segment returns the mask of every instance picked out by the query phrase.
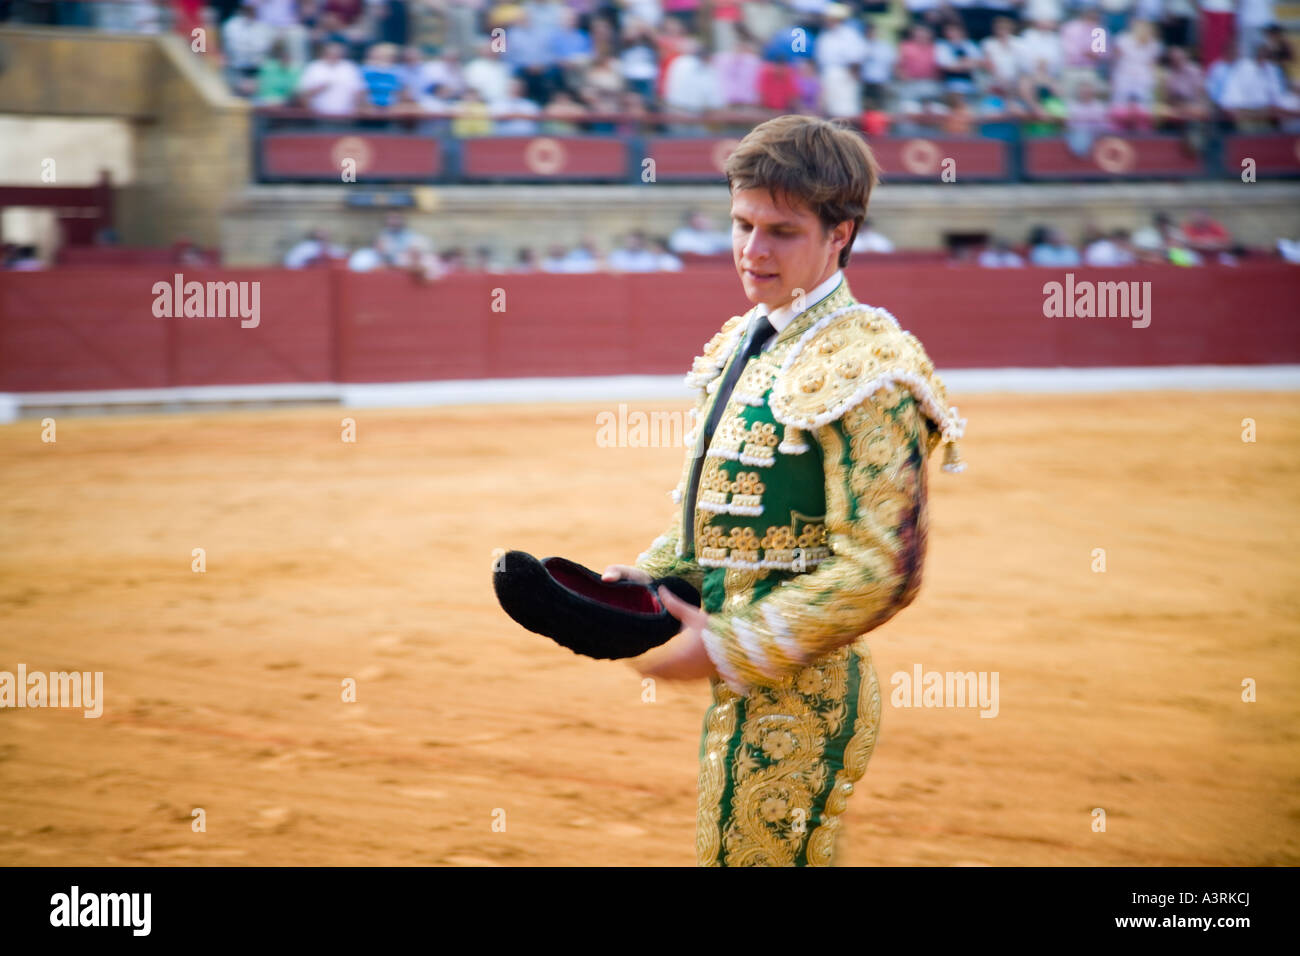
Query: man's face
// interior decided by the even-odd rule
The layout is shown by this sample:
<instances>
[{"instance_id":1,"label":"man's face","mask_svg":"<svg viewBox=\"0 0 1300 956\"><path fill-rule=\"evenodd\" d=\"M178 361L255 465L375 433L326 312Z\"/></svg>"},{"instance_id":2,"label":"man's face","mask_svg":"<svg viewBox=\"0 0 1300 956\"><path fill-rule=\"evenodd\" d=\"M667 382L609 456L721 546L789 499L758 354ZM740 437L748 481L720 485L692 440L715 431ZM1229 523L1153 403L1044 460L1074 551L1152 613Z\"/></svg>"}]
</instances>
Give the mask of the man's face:
<instances>
[{"instance_id":1,"label":"man's face","mask_svg":"<svg viewBox=\"0 0 1300 956\"><path fill-rule=\"evenodd\" d=\"M771 310L789 302L801 290L806 294L837 269L839 252L848 241L853 223L846 221L827 232L814 212L802 203L793 208L783 193L777 192L775 201L767 189L737 189L732 195L732 236L734 261L747 297L753 304L766 304Z\"/></svg>"}]
</instances>

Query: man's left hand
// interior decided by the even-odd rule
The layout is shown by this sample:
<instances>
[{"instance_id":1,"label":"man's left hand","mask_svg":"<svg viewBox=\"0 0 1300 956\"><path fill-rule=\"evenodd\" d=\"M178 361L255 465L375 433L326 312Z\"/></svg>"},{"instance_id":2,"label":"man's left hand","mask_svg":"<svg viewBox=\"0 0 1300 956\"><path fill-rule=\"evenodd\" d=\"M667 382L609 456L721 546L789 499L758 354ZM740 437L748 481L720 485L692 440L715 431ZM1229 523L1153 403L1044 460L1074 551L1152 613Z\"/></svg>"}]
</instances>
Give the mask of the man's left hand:
<instances>
[{"instance_id":1,"label":"man's left hand","mask_svg":"<svg viewBox=\"0 0 1300 956\"><path fill-rule=\"evenodd\" d=\"M657 677L669 680L694 680L716 676L716 670L705 649L702 634L710 616L699 608L682 600L666 588L660 585L658 595L667 610L682 623L682 630L667 643L631 660L632 665L644 676Z\"/></svg>"}]
</instances>

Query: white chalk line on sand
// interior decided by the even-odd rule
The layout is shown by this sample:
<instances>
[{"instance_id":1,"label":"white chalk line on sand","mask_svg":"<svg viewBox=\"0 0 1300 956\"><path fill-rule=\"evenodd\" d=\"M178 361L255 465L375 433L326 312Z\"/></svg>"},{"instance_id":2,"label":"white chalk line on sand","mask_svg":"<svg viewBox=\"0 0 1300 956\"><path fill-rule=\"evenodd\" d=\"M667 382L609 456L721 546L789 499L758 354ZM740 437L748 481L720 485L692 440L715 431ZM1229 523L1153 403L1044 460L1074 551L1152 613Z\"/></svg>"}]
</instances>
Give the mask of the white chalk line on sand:
<instances>
[{"instance_id":1,"label":"white chalk line on sand","mask_svg":"<svg viewBox=\"0 0 1300 956\"><path fill-rule=\"evenodd\" d=\"M573 401L686 400L692 396L680 375L627 375L590 377L490 379L392 383L295 383L82 391L0 393L0 423L56 411L77 414L172 411L210 408L259 407L323 404L357 408L409 407ZM1147 367L958 369L940 371L951 398L959 402L962 396L1005 393L1053 394L1180 390L1268 391L1300 389L1300 365L1265 365L1257 366L1169 366Z\"/></svg>"}]
</instances>

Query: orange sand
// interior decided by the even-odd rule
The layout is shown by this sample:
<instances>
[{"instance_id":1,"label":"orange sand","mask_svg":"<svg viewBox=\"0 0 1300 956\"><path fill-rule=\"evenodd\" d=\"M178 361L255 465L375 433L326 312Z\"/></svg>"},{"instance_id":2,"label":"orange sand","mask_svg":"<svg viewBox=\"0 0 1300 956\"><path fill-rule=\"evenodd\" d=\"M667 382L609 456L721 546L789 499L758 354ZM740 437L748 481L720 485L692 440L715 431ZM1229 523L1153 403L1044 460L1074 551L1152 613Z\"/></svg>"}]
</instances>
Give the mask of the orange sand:
<instances>
[{"instance_id":1,"label":"orange sand","mask_svg":"<svg viewBox=\"0 0 1300 956\"><path fill-rule=\"evenodd\" d=\"M0 670L103 670L106 704L98 721L71 710L0 710L0 864L693 864L697 742L707 687L661 684L651 704L630 667L581 659L515 626L495 605L489 574L493 547L569 556L596 568L633 559L667 524L680 449L597 447L595 414L617 403L390 411L324 409L121 418L59 418L56 444L42 444L37 420L0 428ZM871 640L884 692L896 670L998 671L1001 712L885 707L879 747L845 817L842 864L1300 864L1300 653L1296 547L1300 534L1300 397L1292 394L1168 394L958 399L970 421L966 475L949 477L932 464L930 553L920 598ZM340 419L356 418L358 442L340 441ZM358 702L341 702L340 681L357 680ZM207 573L191 572L191 550L206 548ZM1257 420L1258 442L1240 441L1244 417ZM1244 678L1257 681L1258 702L1241 702ZM1093 573L1093 548L1106 549L1107 572ZM1094 807L1107 811L1106 833L1092 832ZM192 809L204 808L207 832L192 832Z\"/></svg>"}]
</instances>

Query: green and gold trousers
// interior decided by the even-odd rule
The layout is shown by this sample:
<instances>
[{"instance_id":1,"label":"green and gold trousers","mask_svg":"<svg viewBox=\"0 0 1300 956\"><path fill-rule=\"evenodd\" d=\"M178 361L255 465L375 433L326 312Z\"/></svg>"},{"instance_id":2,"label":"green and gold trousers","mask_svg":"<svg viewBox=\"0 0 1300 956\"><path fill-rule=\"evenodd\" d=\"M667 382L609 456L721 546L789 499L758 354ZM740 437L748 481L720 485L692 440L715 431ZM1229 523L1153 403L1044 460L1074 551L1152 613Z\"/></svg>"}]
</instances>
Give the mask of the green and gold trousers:
<instances>
[{"instance_id":1,"label":"green and gold trousers","mask_svg":"<svg viewBox=\"0 0 1300 956\"><path fill-rule=\"evenodd\" d=\"M716 678L712 681L713 701L705 716L700 753L697 856L701 866L826 866L832 864L841 815L874 750L881 713L881 697L867 642L861 638L811 663L775 688L755 688L742 697Z\"/></svg>"}]
</instances>

